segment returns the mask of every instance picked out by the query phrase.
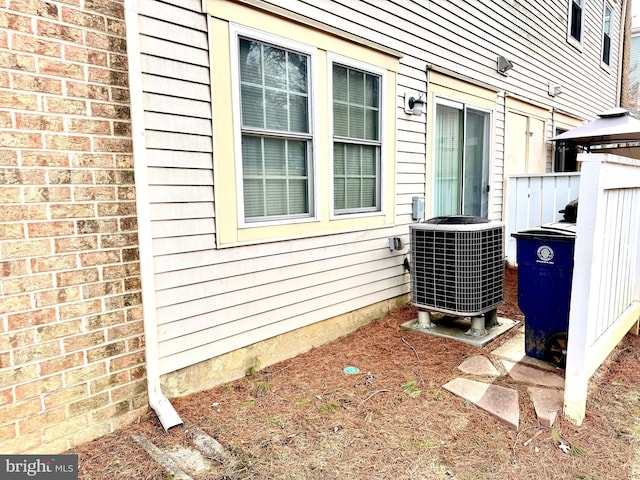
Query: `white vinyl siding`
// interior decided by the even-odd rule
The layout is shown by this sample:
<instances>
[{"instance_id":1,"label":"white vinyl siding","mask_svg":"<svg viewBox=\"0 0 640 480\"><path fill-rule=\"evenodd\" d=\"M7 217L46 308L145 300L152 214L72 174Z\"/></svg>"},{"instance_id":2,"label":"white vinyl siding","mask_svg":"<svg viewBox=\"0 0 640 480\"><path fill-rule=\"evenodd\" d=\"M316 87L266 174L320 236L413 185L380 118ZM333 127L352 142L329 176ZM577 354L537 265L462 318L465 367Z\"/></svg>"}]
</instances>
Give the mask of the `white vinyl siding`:
<instances>
[{"instance_id":1,"label":"white vinyl siding","mask_svg":"<svg viewBox=\"0 0 640 480\"><path fill-rule=\"evenodd\" d=\"M394 145L395 169L382 183L393 200L393 224L381 224L327 234L216 248L216 219L229 207L223 200L214 203L214 194L224 186L213 174L214 159L229 170L237 167L234 157L213 159L212 136L212 102L210 81L217 67L209 64L210 25L220 20L220 9L250 2L211 2L211 17L203 13L200 0L138 1L143 70L143 93L145 112L147 151L146 159L149 175L158 328L161 373L168 373L294 329L394 298L409 291L408 277L402 265L406 251L389 251L388 237L401 236L406 243L411 216L412 197L426 194L426 185L433 180L432 166L427 164L427 117L407 116L403 110L404 92L427 93L431 67L444 69L504 93L497 95L493 135L492 202L488 215L498 219L502 214L503 164L506 100L514 96L551 108L547 91L549 78L564 86L559 107L577 117L590 118L616 104L616 75L600 76L601 48L602 3L586 2L582 32L585 41L580 56L567 42L568 1L514 2L432 0L428 2L372 2L295 0L263 2L282 7L282 15L273 15L263 28L281 20L287 12L311 20L321 19L333 28L398 51L403 55L388 88L395 90L395 123L384 128ZM496 47L516 65L510 78L495 72ZM327 190L333 182L332 147L313 165L325 167ZM620 32L620 9L617 1L611 18L612 32ZM611 44L611 65L616 65L620 54L614 34ZM277 43L282 48L299 52L293 45ZM222 120L230 123L240 120L227 114ZM321 107L330 112L330 101ZM309 39L318 33L309 29ZM286 36L287 28L277 32Z\"/></svg>"}]
</instances>

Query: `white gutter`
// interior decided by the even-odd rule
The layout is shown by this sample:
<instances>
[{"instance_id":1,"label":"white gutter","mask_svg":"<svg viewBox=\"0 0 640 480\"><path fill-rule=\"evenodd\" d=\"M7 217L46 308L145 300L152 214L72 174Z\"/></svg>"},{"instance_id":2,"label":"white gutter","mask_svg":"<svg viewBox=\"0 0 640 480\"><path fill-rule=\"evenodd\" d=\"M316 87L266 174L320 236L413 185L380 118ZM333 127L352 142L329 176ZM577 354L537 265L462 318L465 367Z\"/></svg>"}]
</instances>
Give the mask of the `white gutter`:
<instances>
[{"instance_id":1,"label":"white gutter","mask_svg":"<svg viewBox=\"0 0 640 480\"><path fill-rule=\"evenodd\" d=\"M173 406L161 391L160 380L157 325L155 317L156 308L153 264L149 186L147 171L143 100L142 95L142 74L138 19L138 8L136 0L125 0L125 19L128 65L128 73L135 183L139 250L145 344L146 369L149 405L156 413L165 430L183 423Z\"/></svg>"}]
</instances>

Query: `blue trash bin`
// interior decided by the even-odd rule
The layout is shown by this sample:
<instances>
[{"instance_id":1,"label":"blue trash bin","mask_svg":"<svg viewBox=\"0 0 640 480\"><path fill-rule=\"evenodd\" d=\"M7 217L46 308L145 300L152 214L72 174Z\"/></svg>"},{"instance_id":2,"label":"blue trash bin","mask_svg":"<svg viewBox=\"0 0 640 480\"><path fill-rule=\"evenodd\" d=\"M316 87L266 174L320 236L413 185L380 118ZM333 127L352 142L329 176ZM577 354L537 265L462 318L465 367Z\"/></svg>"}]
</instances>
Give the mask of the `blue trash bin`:
<instances>
[{"instance_id":1,"label":"blue trash bin","mask_svg":"<svg viewBox=\"0 0 640 480\"><path fill-rule=\"evenodd\" d=\"M528 356L547 361L561 368L565 368L573 268L576 227L575 223L556 222L533 229L511 234L517 241L518 285L518 304L525 317L525 351Z\"/></svg>"}]
</instances>

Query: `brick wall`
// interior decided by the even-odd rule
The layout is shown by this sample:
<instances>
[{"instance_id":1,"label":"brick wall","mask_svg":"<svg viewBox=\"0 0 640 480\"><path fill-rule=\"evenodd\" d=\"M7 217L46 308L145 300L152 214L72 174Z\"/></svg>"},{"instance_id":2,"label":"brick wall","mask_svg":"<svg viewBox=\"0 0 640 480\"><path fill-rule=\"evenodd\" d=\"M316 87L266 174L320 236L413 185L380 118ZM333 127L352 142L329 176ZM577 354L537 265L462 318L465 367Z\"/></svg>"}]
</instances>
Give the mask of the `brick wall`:
<instances>
[{"instance_id":1,"label":"brick wall","mask_svg":"<svg viewBox=\"0 0 640 480\"><path fill-rule=\"evenodd\" d=\"M123 1L73 0L66 2L31 0L0 0L0 453L58 453L130 422L147 407L133 168L129 117Z\"/></svg>"}]
</instances>

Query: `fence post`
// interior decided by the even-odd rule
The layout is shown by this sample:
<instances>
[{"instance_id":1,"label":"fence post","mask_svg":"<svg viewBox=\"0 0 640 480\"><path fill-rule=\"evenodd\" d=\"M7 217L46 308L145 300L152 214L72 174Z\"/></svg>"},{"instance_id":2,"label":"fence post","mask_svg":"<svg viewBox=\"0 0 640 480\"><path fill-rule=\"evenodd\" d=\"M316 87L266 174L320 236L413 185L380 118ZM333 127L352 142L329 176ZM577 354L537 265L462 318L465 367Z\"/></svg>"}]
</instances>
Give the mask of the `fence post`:
<instances>
[{"instance_id":1,"label":"fence post","mask_svg":"<svg viewBox=\"0 0 640 480\"><path fill-rule=\"evenodd\" d=\"M597 298L589 295L590 291L597 291L594 287L598 284L601 267L602 246L605 232L597 225L603 225L603 214L605 206L603 201L604 191L602 180L603 170L603 163L606 159L606 154L580 154L581 172L579 201L570 310L564 396L564 415L571 422L579 426L584 420L589 379L590 377L588 352L593 340L594 329L596 328Z\"/></svg>"}]
</instances>

